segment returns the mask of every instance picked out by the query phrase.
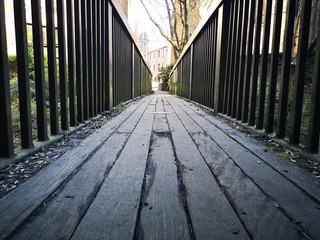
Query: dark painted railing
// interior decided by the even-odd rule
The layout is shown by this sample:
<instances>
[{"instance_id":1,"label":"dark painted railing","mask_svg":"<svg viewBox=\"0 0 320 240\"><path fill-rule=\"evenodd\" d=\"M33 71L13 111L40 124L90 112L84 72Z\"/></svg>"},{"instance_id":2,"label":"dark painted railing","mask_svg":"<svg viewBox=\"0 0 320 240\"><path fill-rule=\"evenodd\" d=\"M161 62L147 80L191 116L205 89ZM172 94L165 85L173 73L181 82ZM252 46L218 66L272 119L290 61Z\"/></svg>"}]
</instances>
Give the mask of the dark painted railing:
<instances>
[{"instance_id":1,"label":"dark painted railing","mask_svg":"<svg viewBox=\"0 0 320 240\"><path fill-rule=\"evenodd\" d=\"M112 108L120 103L145 94L151 91L151 74L137 44L134 40L122 12L115 0L45 0L45 6L41 6L41 0L31 0L32 20L32 31L35 72L36 127L38 141L46 141L50 135L57 135L64 131ZM26 14L25 0L14 0L14 8L18 77L21 138L21 148L27 149L33 148L31 104ZM14 153L12 117L6 34L5 0L0 0L0 140L0 157L11 157ZM43 29L41 8L46 14L46 29L48 68L48 79L45 79L44 60ZM46 96L49 99L50 118L48 123L47 115ZM46 95L46 84L49 88L49 96ZM50 134L48 134L47 126L50 126ZM58 21L55 27L55 17ZM58 49L58 61L56 55Z\"/></svg>"},{"instance_id":2,"label":"dark painted railing","mask_svg":"<svg viewBox=\"0 0 320 240\"><path fill-rule=\"evenodd\" d=\"M288 138L290 144L297 144L301 143L306 146L309 152L316 153L319 149L320 109L320 32L319 13L316 22L318 35L315 47L311 54L308 50L309 39L311 9L315 1L307 0L298 1L294 0L233 0L218 2L211 16L197 30L174 67L170 81L170 92L202 104L212 109L216 112L232 118L257 129L263 129L267 133L275 133L277 138ZM298 25L299 32L296 57L296 64L292 64L295 16L298 9L297 2L302 3L301 14L301 19ZM274 7L274 15L271 23L271 16ZM306 72L311 71L311 76L306 76ZM282 46L282 36L285 40Z\"/></svg>"}]
</instances>

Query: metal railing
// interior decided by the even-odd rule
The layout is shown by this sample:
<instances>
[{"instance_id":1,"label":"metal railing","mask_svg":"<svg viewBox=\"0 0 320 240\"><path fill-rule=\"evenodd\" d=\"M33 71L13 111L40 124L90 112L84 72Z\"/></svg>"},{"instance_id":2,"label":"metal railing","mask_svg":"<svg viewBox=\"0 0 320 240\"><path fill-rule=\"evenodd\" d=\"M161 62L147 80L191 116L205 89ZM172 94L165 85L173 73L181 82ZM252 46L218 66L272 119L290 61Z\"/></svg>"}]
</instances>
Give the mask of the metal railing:
<instances>
[{"instance_id":1,"label":"metal railing","mask_svg":"<svg viewBox=\"0 0 320 240\"><path fill-rule=\"evenodd\" d=\"M204 105L212 109L217 113L225 115L257 129L263 129L267 133L275 133L277 138L288 138L290 144L303 144L310 153L317 153L319 149L320 107L320 17L318 12L316 28L318 36L316 40L316 46L311 52L307 49L310 44L309 33L311 28L310 19L312 12L312 7L316 1L306 0L233 0L219 2L212 14L197 30L179 58L173 70L170 81L170 92L179 95ZM301 17L299 22L295 21L295 16L298 11L297 3L301 3ZM298 41L294 44L294 29L299 29L297 36ZM296 54L294 64L292 60L292 54ZM293 45L297 46L297 50L293 49Z\"/></svg>"},{"instance_id":2,"label":"metal railing","mask_svg":"<svg viewBox=\"0 0 320 240\"><path fill-rule=\"evenodd\" d=\"M33 52L35 79L34 78L36 109L36 120L31 113L30 75L29 66L25 0L14 0L14 9L18 78L19 109L21 149L29 149L34 147L33 130L32 121L36 121L37 141L43 141L48 140L49 136L57 135L64 131L112 108L120 103L145 94L151 91L151 73L133 36L122 12L115 0L72 0L64 1L45 0L45 6L41 6L41 0L31 0ZM11 87L8 64L5 0L0 0L0 145L0 157L4 158L13 156L14 152L10 87ZM45 29L47 53L47 74L45 73L44 58L44 47L42 15L42 10L45 11L46 21ZM57 18L57 27L54 25ZM50 126L50 134L47 127Z\"/></svg>"}]
</instances>

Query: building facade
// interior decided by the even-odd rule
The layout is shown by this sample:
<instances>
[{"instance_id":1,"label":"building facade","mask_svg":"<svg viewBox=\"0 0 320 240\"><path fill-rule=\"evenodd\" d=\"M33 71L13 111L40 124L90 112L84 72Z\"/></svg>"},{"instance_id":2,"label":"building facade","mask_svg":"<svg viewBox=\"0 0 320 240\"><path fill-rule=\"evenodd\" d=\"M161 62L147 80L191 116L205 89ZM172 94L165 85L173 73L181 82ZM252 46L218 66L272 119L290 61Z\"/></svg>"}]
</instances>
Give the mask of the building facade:
<instances>
[{"instance_id":1,"label":"building facade","mask_svg":"<svg viewBox=\"0 0 320 240\"><path fill-rule=\"evenodd\" d=\"M149 64L149 66L152 72L153 78L153 84L161 85L162 81L159 75L161 68L168 66L171 62L171 50L170 46L167 45L148 52L147 56L147 60ZM158 88L161 89L161 88L162 87Z\"/></svg>"}]
</instances>

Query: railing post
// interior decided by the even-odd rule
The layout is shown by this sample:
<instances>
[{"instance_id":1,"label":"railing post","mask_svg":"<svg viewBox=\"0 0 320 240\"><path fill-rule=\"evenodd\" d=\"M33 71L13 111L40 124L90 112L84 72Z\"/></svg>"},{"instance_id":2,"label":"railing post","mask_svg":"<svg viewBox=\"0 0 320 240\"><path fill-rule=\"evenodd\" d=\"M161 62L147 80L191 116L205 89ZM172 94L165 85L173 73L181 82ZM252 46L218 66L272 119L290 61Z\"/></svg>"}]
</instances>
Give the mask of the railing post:
<instances>
[{"instance_id":1,"label":"railing post","mask_svg":"<svg viewBox=\"0 0 320 240\"><path fill-rule=\"evenodd\" d=\"M233 119L234 118L236 117L236 113L238 86L238 77L237 79L239 68L239 57L240 53L241 33L242 24L243 12L243 0L239 0L241 1L238 1L236 12L237 12L237 19L236 24L234 27L235 35L236 33L234 40L234 49L235 47L234 54L234 59L233 61L234 63L231 70L232 72L232 77L231 79L232 83L232 87L230 90L230 95L231 93L230 100L231 100L230 107L230 115Z\"/></svg>"},{"instance_id":2,"label":"railing post","mask_svg":"<svg viewBox=\"0 0 320 240\"><path fill-rule=\"evenodd\" d=\"M76 114L76 107L75 86L75 56L74 49L75 45L74 34L74 10L73 12L74 7L73 0L69 0L71 1L66 1L67 5L67 25L68 47L68 70L69 92L69 98L70 120L70 126L75 126L77 125Z\"/></svg>"},{"instance_id":3,"label":"railing post","mask_svg":"<svg viewBox=\"0 0 320 240\"><path fill-rule=\"evenodd\" d=\"M267 0L266 7L266 9L264 21L264 33L262 43L262 61L260 75L259 88L259 92L258 99L259 97L258 106L258 111L257 116L256 127L257 129L261 129L263 128L264 118L265 102L266 86L268 69L268 65L269 47L271 18L272 8L272 0Z\"/></svg>"},{"instance_id":4,"label":"railing post","mask_svg":"<svg viewBox=\"0 0 320 240\"><path fill-rule=\"evenodd\" d=\"M190 49L190 73L189 80L190 78L189 83L189 97L188 97L191 101L192 93L192 85L193 77L192 79L193 71L193 56L194 46L195 45L191 44Z\"/></svg>"},{"instance_id":5,"label":"railing post","mask_svg":"<svg viewBox=\"0 0 320 240\"><path fill-rule=\"evenodd\" d=\"M244 87L243 104L242 122L247 123L248 121L249 98L250 92L250 85L252 66L252 59L253 39L254 28L255 14L256 2L255 0L251 0L250 13L250 25L248 33L247 41L247 45L245 69Z\"/></svg>"},{"instance_id":6,"label":"railing post","mask_svg":"<svg viewBox=\"0 0 320 240\"><path fill-rule=\"evenodd\" d=\"M279 104L279 114L278 118L277 131L276 133L278 138L284 138L285 136L286 125L288 96L291 64L291 58L292 48L293 36L294 24L296 4L296 0L289 0L287 3L287 17L285 25L286 26L285 33L284 49L282 63L282 71L280 83Z\"/></svg>"},{"instance_id":7,"label":"railing post","mask_svg":"<svg viewBox=\"0 0 320 240\"><path fill-rule=\"evenodd\" d=\"M101 86L102 94L102 112L106 111L106 67L105 69L106 63L106 17L107 12L105 11L106 1L104 0L102 0L101 5L101 69L102 67L101 75L101 80L102 88Z\"/></svg>"},{"instance_id":8,"label":"railing post","mask_svg":"<svg viewBox=\"0 0 320 240\"><path fill-rule=\"evenodd\" d=\"M93 66L93 40L92 19L92 1L88 0L87 0L87 34L88 32L87 41L87 49L88 53L87 57L88 63L88 91L89 117L93 117L94 115L94 87Z\"/></svg>"},{"instance_id":9,"label":"railing post","mask_svg":"<svg viewBox=\"0 0 320 240\"><path fill-rule=\"evenodd\" d=\"M302 15L300 28L299 45L297 60L295 79L294 94L294 98L293 117L292 126L291 130L292 130L289 140L291 144L299 144L301 122L302 108L303 101L304 83L307 56L309 32L310 24L310 17L312 1L308 0L303 0L302 4Z\"/></svg>"},{"instance_id":10,"label":"railing post","mask_svg":"<svg viewBox=\"0 0 320 240\"><path fill-rule=\"evenodd\" d=\"M255 33L254 54L253 73L252 80L251 97L250 106L249 121L249 125L253 126L255 124L256 110L257 87L258 77L259 72L260 54L260 47L262 18L263 0L258 0L257 12L256 17Z\"/></svg>"},{"instance_id":11,"label":"railing post","mask_svg":"<svg viewBox=\"0 0 320 240\"><path fill-rule=\"evenodd\" d=\"M245 0L244 12L242 28L241 51L240 49L240 62L238 79L239 79L238 87L237 100L237 112L236 114L237 120L241 120L242 115L243 99L244 76L245 69L246 55L247 36L248 25L249 5L250 0Z\"/></svg>"},{"instance_id":12,"label":"railing post","mask_svg":"<svg viewBox=\"0 0 320 240\"><path fill-rule=\"evenodd\" d=\"M319 112L320 106L320 40L319 35L318 36L316 50L314 68L314 72L312 88L313 88L312 94L311 109L309 123L309 133L307 143L307 147L308 151L314 153L318 152L319 144L320 121L320 110ZM319 33L320 35L320 18L318 18L318 35Z\"/></svg>"},{"instance_id":13,"label":"railing post","mask_svg":"<svg viewBox=\"0 0 320 240\"><path fill-rule=\"evenodd\" d=\"M81 28L81 13L80 0L75 0L74 8L75 26L75 38L76 60L76 81L77 103L77 119L78 123L82 123L84 119L83 116L83 91L82 60L82 49Z\"/></svg>"},{"instance_id":14,"label":"railing post","mask_svg":"<svg viewBox=\"0 0 320 240\"><path fill-rule=\"evenodd\" d=\"M15 25L17 55L18 75L19 97L20 117L21 139L21 148L33 148L32 134L31 111L30 88L29 69L28 52L28 48L26 24L25 0L15 0L14 3Z\"/></svg>"},{"instance_id":15,"label":"railing post","mask_svg":"<svg viewBox=\"0 0 320 240\"><path fill-rule=\"evenodd\" d=\"M109 109L112 109L113 107L113 40L112 42L113 36L113 16L112 7L109 1L108 2L108 45L108 58L109 66L108 70L109 70L108 76L109 80Z\"/></svg>"},{"instance_id":16,"label":"railing post","mask_svg":"<svg viewBox=\"0 0 320 240\"><path fill-rule=\"evenodd\" d=\"M283 0L277 0L276 5L275 18L275 22L273 36L272 48L270 78L268 90L268 98L266 118L266 123L265 132L268 133L272 133L273 131L273 123L274 119L276 91L277 83L278 71L279 53L279 49L281 37L281 26L282 18Z\"/></svg>"},{"instance_id":17,"label":"railing post","mask_svg":"<svg viewBox=\"0 0 320 240\"><path fill-rule=\"evenodd\" d=\"M10 91L9 68L8 63L7 48L6 29L4 5L4 0L0 0L0 70L1 68L0 75L0 113L1 111L0 118L0 127L1 131L0 146L0 157L11 157L14 153L13 140L12 129L11 106Z\"/></svg>"},{"instance_id":18,"label":"railing post","mask_svg":"<svg viewBox=\"0 0 320 240\"><path fill-rule=\"evenodd\" d=\"M102 113L102 73L101 56L102 52L101 51L101 0L97 0L97 24L97 52L97 77L97 94L98 100L97 113L100 114Z\"/></svg>"},{"instance_id":19,"label":"railing post","mask_svg":"<svg viewBox=\"0 0 320 240\"><path fill-rule=\"evenodd\" d=\"M82 37L82 74L83 80L82 78L83 84L83 116L84 120L90 119L89 118L89 89L88 64L89 66L88 57L88 36L89 36L87 24L87 16L88 12L87 5L87 0L81 0L81 23L82 29L81 33Z\"/></svg>"},{"instance_id":20,"label":"railing post","mask_svg":"<svg viewBox=\"0 0 320 240\"><path fill-rule=\"evenodd\" d=\"M59 56L59 67L60 89L60 102L61 110L60 108L61 120L61 129L64 130L68 130L69 126L68 121L67 97L67 87L66 66L66 52L65 31L65 5L64 1L60 0L58 0L57 3L58 28L58 34Z\"/></svg>"},{"instance_id":21,"label":"railing post","mask_svg":"<svg viewBox=\"0 0 320 240\"><path fill-rule=\"evenodd\" d=\"M135 46L133 41L132 46L132 83L131 81L132 87L132 98L134 98L134 91L135 75L135 70L136 72L135 65Z\"/></svg>"},{"instance_id":22,"label":"railing post","mask_svg":"<svg viewBox=\"0 0 320 240\"><path fill-rule=\"evenodd\" d=\"M47 0L46 3L47 35L47 41L48 61L49 83L49 89L50 111L50 121L51 135L57 135L59 132L58 113L57 90L57 82L56 59L56 50L55 33L54 10L54 4L53 0Z\"/></svg>"},{"instance_id":23,"label":"railing post","mask_svg":"<svg viewBox=\"0 0 320 240\"><path fill-rule=\"evenodd\" d=\"M214 95L215 97L215 101L214 107L216 112L222 112L223 110L223 101L224 97L223 93L225 81L226 60L226 56L228 43L228 30L229 22L230 6L230 2L226 0L223 4L223 11L222 16L219 12L219 19L223 21L222 22L218 20L219 36L219 38L217 35L217 47L216 60L217 58L216 65L216 73L215 77L217 81L216 82L215 89L216 91Z\"/></svg>"},{"instance_id":24,"label":"railing post","mask_svg":"<svg viewBox=\"0 0 320 240\"><path fill-rule=\"evenodd\" d=\"M92 68L93 74L93 111L95 117L98 113L98 91L97 86L98 82L97 67L97 0L91 0L92 4L92 50L93 58L92 60L93 64Z\"/></svg>"},{"instance_id":25,"label":"railing post","mask_svg":"<svg viewBox=\"0 0 320 240\"><path fill-rule=\"evenodd\" d=\"M232 44L234 32L233 33L234 17L235 5L235 1L231 1L230 6L230 12L228 26L228 32L227 49L225 53L226 55L225 73L224 90L223 109L223 113L226 114L228 113L229 92L230 86L230 73L229 69L232 64Z\"/></svg>"},{"instance_id":26,"label":"railing post","mask_svg":"<svg viewBox=\"0 0 320 240\"><path fill-rule=\"evenodd\" d=\"M229 81L228 94L227 109L227 113L230 117L232 114L232 99L234 80L235 80L234 76L234 72L233 70L236 63L235 64L236 59L237 31L239 11L238 12L239 2L238 0L234 0L233 19L232 27L231 29L232 35L231 46L231 50L229 70Z\"/></svg>"},{"instance_id":27,"label":"railing post","mask_svg":"<svg viewBox=\"0 0 320 240\"><path fill-rule=\"evenodd\" d=\"M47 122L46 102L45 97L45 87L44 64L43 41L43 32L41 6L41 0L35 0L31 1L32 13L32 19L33 41L34 56L35 78L36 97L37 115L37 132L39 141L44 141L48 139Z\"/></svg>"}]
</instances>

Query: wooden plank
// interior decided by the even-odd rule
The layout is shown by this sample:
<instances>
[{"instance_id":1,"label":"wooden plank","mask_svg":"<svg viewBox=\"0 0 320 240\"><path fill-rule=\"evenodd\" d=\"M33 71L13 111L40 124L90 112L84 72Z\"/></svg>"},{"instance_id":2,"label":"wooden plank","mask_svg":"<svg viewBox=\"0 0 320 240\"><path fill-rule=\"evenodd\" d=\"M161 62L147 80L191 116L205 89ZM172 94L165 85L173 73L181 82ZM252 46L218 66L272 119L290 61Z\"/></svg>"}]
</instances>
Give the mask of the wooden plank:
<instances>
[{"instance_id":1,"label":"wooden plank","mask_svg":"<svg viewBox=\"0 0 320 240\"><path fill-rule=\"evenodd\" d=\"M142 186L148 154L154 114L145 113L142 117L136 128L128 141L119 158L104 182L94 201L83 218L73 236L73 239L132 239L134 233L139 205ZM154 111L156 106L150 105L146 111Z\"/></svg>"},{"instance_id":2,"label":"wooden plank","mask_svg":"<svg viewBox=\"0 0 320 240\"><path fill-rule=\"evenodd\" d=\"M116 117L90 136L81 142L82 143L65 154L58 160L43 169L33 177L16 189L4 197L0 201L0 238L5 238L19 225L46 199L53 193L56 189L88 156L114 132L144 101L149 100L146 98L137 104L130 107L120 115Z\"/></svg>"},{"instance_id":3,"label":"wooden plank","mask_svg":"<svg viewBox=\"0 0 320 240\"><path fill-rule=\"evenodd\" d=\"M181 108L180 106L183 106L184 103L183 102L181 103L170 100L173 97L170 97L169 100L171 106L177 114L180 119L185 127L189 133L196 133L201 132L202 134L203 130L197 125L197 123L190 118Z\"/></svg>"},{"instance_id":4,"label":"wooden plank","mask_svg":"<svg viewBox=\"0 0 320 240\"><path fill-rule=\"evenodd\" d=\"M157 98L153 98L153 100L149 103L152 105L156 105L157 101Z\"/></svg>"},{"instance_id":5,"label":"wooden plank","mask_svg":"<svg viewBox=\"0 0 320 240\"><path fill-rule=\"evenodd\" d=\"M210 137L201 133L193 134L192 136L199 150L209 165L211 170L215 175L220 185L228 197L239 217L246 227L250 234L251 238L256 239L298 239L302 236L300 234L293 224L279 209L275 207L273 202L259 189L251 179L244 174L244 173Z\"/></svg>"},{"instance_id":6,"label":"wooden plank","mask_svg":"<svg viewBox=\"0 0 320 240\"><path fill-rule=\"evenodd\" d=\"M17 234L11 236L15 239L69 239L89 206L92 202L97 192L105 179L105 175L109 172L117 158L117 155L123 147L128 136L127 134L118 134L116 133L111 136L102 147L94 154L90 160L84 164L62 189L58 190L54 193L54 197L47 202L45 207L40 207L33 217L29 218L23 226L17 230Z\"/></svg>"},{"instance_id":7,"label":"wooden plank","mask_svg":"<svg viewBox=\"0 0 320 240\"><path fill-rule=\"evenodd\" d=\"M219 187L208 167L204 161L193 141L179 119L176 114L168 114L167 116L172 136L178 162L181 169L182 179L186 193L186 198L191 218L194 233L197 239L249 239L245 229L244 228L232 208L227 199ZM169 106L165 106L166 111L173 111L173 109Z\"/></svg>"},{"instance_id":8,"label":"wooden plank","mask_svg":"<svg viewBox=\"0 0 320 240\"><path fill-rule=\"evenodd\" d=\"M130 133L132 132L139 121L142 115L145 112L147 105L156 97L152 96L151 99L148 100L144 102L138 110L133 113L131 117L126 120L119 128L117 131L123 133L128 132L126 133Z\"/></svg>"},{"instance_id":9,"label":"wooden plank","mask_svg":"<svg viewBox=\"0 0 320 240\"><path fill-rule=\"evenodd\" d=\"M142 206L138 234L138 239L190 239L189 229L186 215L178 188L177 169L175 165L175 158L172 144L170 140L170 135L158 134L153 134L150 156L146 172L146 182L145 191L142 196ZM154 122L154 127L156 127L156 122Z\"/></svg>"},{"instance_id":10,"label":"wooden plank","mask_svg":"<svg viewBox=\"0 0 320 240\"><path fill-rule=\"evenodd\" d=\"M273 153L275 152L266 150L266 146L262 143L256 140L241 133L232 127L227 123L222 122L218 119L205 113L198 108L185 102L185 106L188 108L183 107L185 111L189 112L188 107L201 116L216 127L228 133L230 137L234 139L254 154L260 158L268 164L277 171L282 174L296 185L305 191L316 199L320 202L320 181L311 174L305 170L299 167L295 163L285 160ZM174 101L184 101L175 98Z\"/></svg>"},{"instance_id":11,"label":"wooden plank","mask_svg":"<svg viewBox=\"0 0 320 240\"><path fill-rule=\"evenodd\" d=\"M162 101L166 98L158 96L156 107L156 112L157 112L154 117L153 131L156 132L169 132L169 129L166 117L164 106L164 101ZM168 114L170 114L169 112Z\"/></svg>"},{"instance_id":12,"label":"wooden plank","mask_svg":"<svg viewBox=\"0 0 320 240\"><path fill-rule=\"evenodd\" d=\"M228 154L242 170L247 175L254 181L265 194L275 201L275 205L279 207L287 216L292 221L296 223L303 232L312 238L320 235L320 222L316 219L320 219L320 212L314 210L320 208L319 203L313 199L290 181L259 158L251 153L248 149L239 144L213 125L193 111L189 110L188 114L193 119L204 129L207 134L215 140L224 151L228 153Z\"/></svg>"}]
</instances>

